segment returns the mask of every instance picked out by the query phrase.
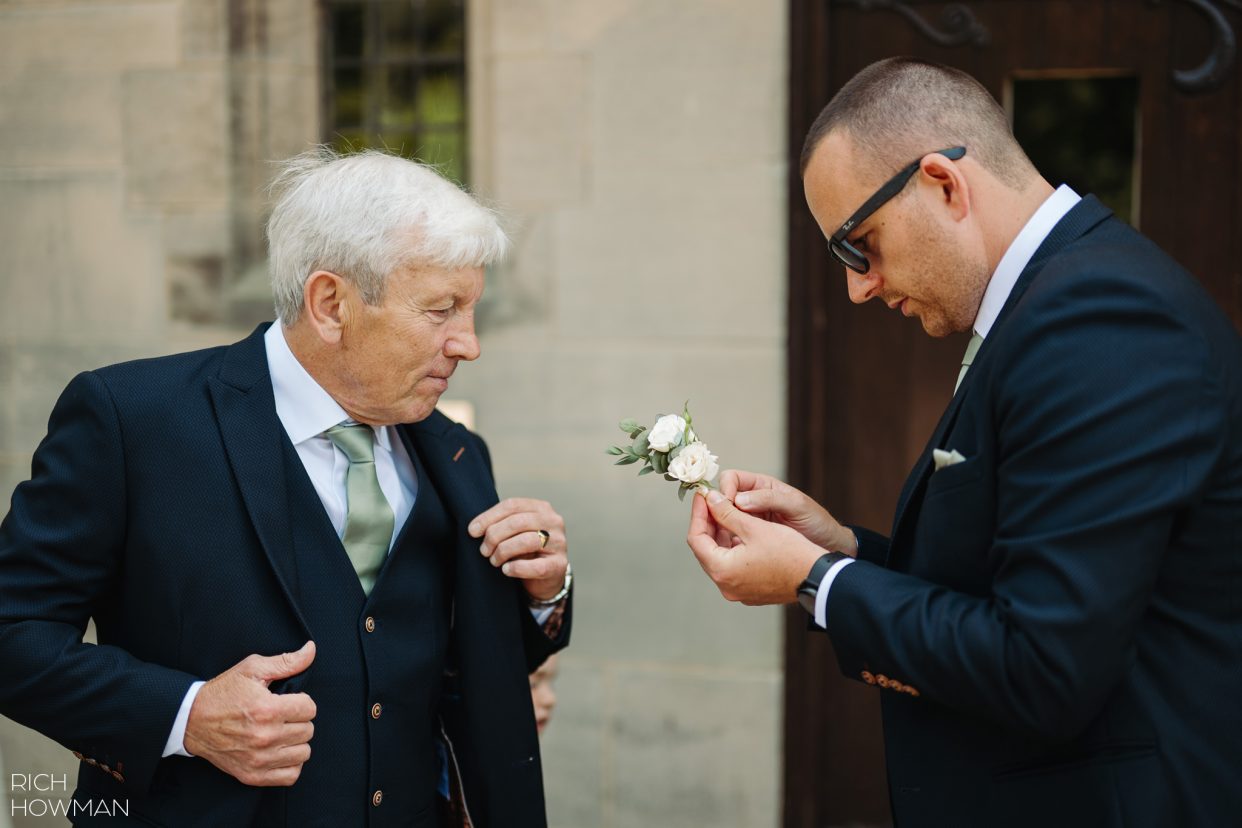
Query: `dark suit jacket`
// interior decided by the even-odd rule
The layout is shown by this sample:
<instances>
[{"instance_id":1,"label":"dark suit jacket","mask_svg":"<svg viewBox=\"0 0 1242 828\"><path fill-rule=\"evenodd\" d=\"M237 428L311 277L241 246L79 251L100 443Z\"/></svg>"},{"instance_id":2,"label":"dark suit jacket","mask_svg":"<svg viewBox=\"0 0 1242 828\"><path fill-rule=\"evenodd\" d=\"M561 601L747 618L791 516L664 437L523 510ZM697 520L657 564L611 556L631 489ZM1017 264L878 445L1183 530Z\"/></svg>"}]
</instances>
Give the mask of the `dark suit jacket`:
<instances>
[{"instance_id":1,"label":"dark suit jacket","mask_svg":"<svg viewBox=\"0 0 1242 828\"><path fill-rule=\"evenodd\" d=\"M263 342L264 325L236 345L104 368L79 375L69 384L51 415L48 434L35 453L31 480L18 486L0 535L0 712L82 754L81 788L141 806L161 762L195 763L171 796L182 798L187 816L216 798L245 798L257 794L199 759L160 758L175 716L191 681L214 677L251 653L272 654L297 648L311 636L299 609L283 459L289 441L276 415ZM535 625L517 584L486 563L465 528L469 519L497 502L488 452L481 439L437 413L420 423L399 427L437 486L456 527L454 621L450 644L461 671L443 718L460 760L465 795L477 825L543 825L544 821L538 746L526 674L568 641L568 618L554 641ZM99 645L81 642L91 617L95 619ZM281 689L298 690L296 677Z\"/></svg>"},{"instance_id":2,"label":"dark suit jacket","mask_svg":"<svg viewBox=\"0 0 1242 828\"><path fill-rule=\"evenodd\" d=\"M891 801L899 826L1234 825L1242 818L1242 461L1242 347L1236 330L1194 280L1157 248L1088 197L1061 220L1027 266L902 492L890 539L860 530L860 561L843 569L827 596L827 628L845 675L880 685ZM968 459L933 473L932 448L955 449Z\"/></svg>"}]
</instances>

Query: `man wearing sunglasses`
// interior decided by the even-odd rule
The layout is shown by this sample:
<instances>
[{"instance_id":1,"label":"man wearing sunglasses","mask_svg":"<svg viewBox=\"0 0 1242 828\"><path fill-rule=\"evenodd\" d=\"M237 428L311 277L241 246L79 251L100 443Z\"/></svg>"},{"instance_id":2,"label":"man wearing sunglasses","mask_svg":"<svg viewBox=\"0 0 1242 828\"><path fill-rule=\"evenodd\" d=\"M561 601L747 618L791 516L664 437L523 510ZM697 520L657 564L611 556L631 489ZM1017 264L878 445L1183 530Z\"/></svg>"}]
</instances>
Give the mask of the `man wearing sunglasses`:
<instances>
[{"instance_id":1,"label":"man wearing sunglasses","mask_svg":"<svg viewBox=\"0 0 1242 828\"><path fill-rule=\"evenodd\" d=\"M1234 824L1242 812L1242 704L1242 339L1190 274L1092 198L1045 182L1014 140L1004 112L977 82L958 71L910 59L890 59L864 69L830 101L808 135L801 165L807 200L857 304L875 298L919 321L930 336L973 332L951 402L906 483L889 536L842 524L799 490L766 475L728 470L718 492L695 501L687 542L726 598L752 604L801 603L814 627L826 630L843 673L881 692L891 804L899 826L1146 826Z\"/></svg>"}]
</instances>

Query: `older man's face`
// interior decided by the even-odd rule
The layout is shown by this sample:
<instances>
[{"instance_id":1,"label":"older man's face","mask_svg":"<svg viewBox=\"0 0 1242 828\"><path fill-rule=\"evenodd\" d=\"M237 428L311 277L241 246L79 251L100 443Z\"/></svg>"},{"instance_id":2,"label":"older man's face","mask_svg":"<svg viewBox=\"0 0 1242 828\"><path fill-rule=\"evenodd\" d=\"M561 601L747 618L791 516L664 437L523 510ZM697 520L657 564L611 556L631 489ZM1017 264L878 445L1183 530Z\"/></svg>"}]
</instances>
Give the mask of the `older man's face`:
<instances>
[{"instance_id":1,"label":"older man's face","mask_svg":"<svg viewBox=\"0 0 1242 828\"><path fill-rule=\"evenodd\" d=\"M389 276L383 302L375 307L356 301L340 342L345 374L340 403L357 420L375 425L417 422L429 416L448 385L448 380L461 360L475 360L481 352L474 328L474 311L483 291L484 279L482 268L450 271L424 268L397 271Z\"/></svg>"}]
</instances>

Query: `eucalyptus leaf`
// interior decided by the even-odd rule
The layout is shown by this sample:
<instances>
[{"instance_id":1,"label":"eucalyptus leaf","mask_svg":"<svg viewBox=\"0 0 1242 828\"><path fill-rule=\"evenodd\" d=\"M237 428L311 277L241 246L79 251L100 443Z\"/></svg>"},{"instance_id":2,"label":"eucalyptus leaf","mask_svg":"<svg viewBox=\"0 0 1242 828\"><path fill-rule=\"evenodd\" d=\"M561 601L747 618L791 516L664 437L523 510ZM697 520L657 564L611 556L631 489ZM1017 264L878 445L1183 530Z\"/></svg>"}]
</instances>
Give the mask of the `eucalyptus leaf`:
<instances>
[{"instance_id":1,"label":"eucalyptus leaf","mask_svg":"<svg viewBox=\"0 0 1242 828\"><path fill-rule=\"evenodd\" d=\"M639 456L647 457L650 451L648 443L647 437L641 434L634 438L632 445L632 451Z\"/></svg>"},{"instance_id":2,"label":"eucalyptus leaf","mask_svg":"<svg viewBox=\"0 0 1242 828\"><path fill-rule=\"evenodd\" d=\"M653 451L649 458L656 471L660 473L667 473L669 462L667 455L657 451Z\"/></svg>"},{"instance_id":3,"label":"eucalyptus leaf","mask_svg":"<svg viewBox=\"0 0 1242 828\"><path fill-rule=\"evenodd\" d=\"M649 466L647 466L640 471L638 476L642 476L653 473L655 469Z\"/></svg>"},{"instance_id":4,"label":"eucalyptus leaf","mask_svg":"<svg viewBox=\"0 0 1242 828\"><path fill-rule=\"evenodd\" d=\"M628 465L637 462L640 458L633 456L626 456L617 461L614 465Z\"/></svg>"},{"instance_id":5,"label":"eucalyptus leaf","mask_svg":"<svg viewBox=\"0 0 1242 828\"><path fill-rule=\"evenodd\" d=\"M622 455L625 453L624 449L614 446L607 449L607 454L617 456Z\"/></svg>"},{"instance_id":6,"label":"eucalyptus leaf","mask_svg":"<svg viewBox=\"0 0 1242 828\"><path fill-rule=\"evenodd\" d=\"M685 502L684 501L687 490L684 486L678 489L678 493L679 501Z\"/></svg>"},{"instance_id":7,"label":"eucalyptus leaf","mask_svg":"<svg viewBox=\"0 0 1242 828\"><path fill-rule=\"evenodd\" d=\"M641 427L636 420L631 418L623 419L619 424L619 428L628 434Z\"/></svg>"}]
</instances>

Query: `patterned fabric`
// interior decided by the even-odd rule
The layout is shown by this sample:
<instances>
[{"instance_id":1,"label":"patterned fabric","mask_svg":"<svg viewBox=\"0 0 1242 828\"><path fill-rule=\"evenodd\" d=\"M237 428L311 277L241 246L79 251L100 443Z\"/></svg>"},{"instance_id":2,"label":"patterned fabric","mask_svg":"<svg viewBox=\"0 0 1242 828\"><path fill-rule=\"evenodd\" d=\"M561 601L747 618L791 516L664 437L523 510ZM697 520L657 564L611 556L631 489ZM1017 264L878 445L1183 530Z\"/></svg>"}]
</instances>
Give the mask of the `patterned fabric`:
<instances>
[{"instance_id":1,"label":"patterned fabric","mask_svg":"<svg viewBox=\"0 0 1242 828\"><path fill-rule=\"evenodd\" d=\"M559 602L545 621L541 628L546 636L552 640L556 640L560 634L565 617L566 609L568 602L568 595Z\"/></svg>"}]
</instances>

